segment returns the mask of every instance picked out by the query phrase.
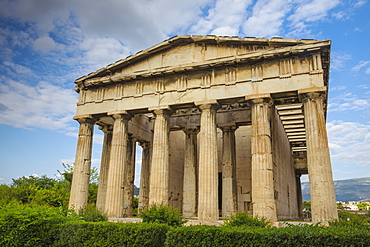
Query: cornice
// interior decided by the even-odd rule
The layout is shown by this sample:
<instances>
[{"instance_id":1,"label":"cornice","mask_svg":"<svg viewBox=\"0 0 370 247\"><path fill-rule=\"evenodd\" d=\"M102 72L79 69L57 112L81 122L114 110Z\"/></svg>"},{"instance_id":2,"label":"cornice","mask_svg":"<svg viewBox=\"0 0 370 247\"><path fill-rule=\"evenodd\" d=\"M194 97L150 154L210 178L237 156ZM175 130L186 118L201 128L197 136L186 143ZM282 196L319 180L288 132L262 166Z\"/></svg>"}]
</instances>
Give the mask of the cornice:
<instances>
[{"instance_id":1,"label":"cornice","mask_svg":"<svg viewBox=\"0 0 370 247\"><path fill-rule=\"evenodd\" d=\"M80 78L75 81L77 91L83 88L132 80L151 77L162 76L169 74L183 73L187 71L202 70L215 67L228 66L243 63L254 63L263 60L269 60L292 55L296 56L300 55L320 52L327 57L323 58L323 63L329 64L329 60L330 40L319 41L315 40L301 40L274 38L269 40L262 38L247 38L227 37L205 36L176 36L157 45L147 49L125 59L119 61L95 72ZM189 39L195 42L209 42L213 41L218 43L249 42L256 44L263 42L269 45L277 43L286 46L248 53L238 55L206 60L199 62L195 62L184 64L180 66L170 66L157 68L149 70L143 70L128 74L119 74L115 75L111 72L117 69L116 68L125 66L133 62L140 57L146 56L152 53L168 47L168 44L179 42L190 43ZM324 70L327 70L329 66L323 65ZM329 72L325 71L325 75Z\"/></svg>"}]
</instances>

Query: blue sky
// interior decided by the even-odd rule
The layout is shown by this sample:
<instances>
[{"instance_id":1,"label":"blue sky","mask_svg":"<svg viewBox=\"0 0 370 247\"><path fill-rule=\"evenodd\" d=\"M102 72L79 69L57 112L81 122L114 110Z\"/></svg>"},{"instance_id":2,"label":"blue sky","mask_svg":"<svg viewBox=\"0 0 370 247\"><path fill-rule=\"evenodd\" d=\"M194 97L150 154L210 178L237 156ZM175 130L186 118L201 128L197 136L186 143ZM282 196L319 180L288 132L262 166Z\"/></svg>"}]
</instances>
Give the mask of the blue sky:
<instances>
[{"instance_id":1,"label":"blue sky","mask_svg":"<svg viewBox=\"0 0 370 247\"><path fill-rule=\"evenodd\" d=\"M370 176L370 5L369 1L361 0L216 0L62 0L0 0L0 183L11 183L12 178L33 174L53 176L63 169L62 163L73 164L77 139L78 123L73 120L78 95L74 90L74 80L78 78L175 35L192 34L209 34L246 37L270 37L325 39L332 39L332 44L327 123L334 178L335 180ZM93 152L93 166L98 167L101 151L102 133L96 128Z\"/></svg>"}]
</instances>

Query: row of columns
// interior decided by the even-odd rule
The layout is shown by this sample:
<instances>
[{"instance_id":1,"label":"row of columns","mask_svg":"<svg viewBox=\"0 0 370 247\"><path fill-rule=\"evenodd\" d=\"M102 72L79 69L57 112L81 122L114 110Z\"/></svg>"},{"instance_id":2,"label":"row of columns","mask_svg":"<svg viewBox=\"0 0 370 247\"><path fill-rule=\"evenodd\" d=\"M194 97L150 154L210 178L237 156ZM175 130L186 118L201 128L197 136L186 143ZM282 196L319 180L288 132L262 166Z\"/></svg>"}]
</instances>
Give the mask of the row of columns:
<instances>
[{"instance_id":1,"label":"row of columns","mask_svg":"<svg viewBox=\"0 0 370 247\"><path fill-rule=\"evenodd\" d=\"M201 111L199 139L199 145L197 142L197 129L185 130L184 188L183 195L183 217L193 217L197 215L200 221L217 220L219 216L218 201L218 165L216 111L219 105L211 103L197 105ZM128 141L128 122L131 117L128 113L113 114L114 122L112 133L106 126L102 128L105 134L103 149L101 176L106 183L99 183L99 190L97 206L103 209L111 218L119 218L125 215L132 215L132 198L134 170L133 163L134 145ZM336 218L334 185L333 185L323 106L323 99L320 94L305 94L302 99L306 124L308 168L310 177L313 223L326 222ZM267 98L252 99L252 192L253 216L264 217L272 221L277 221L274 193L273 168L270 119L271 111L271 99ZM169 189L169 130L170 108L153 109L156 118L153 137L151 164L150 166L150 148L144 144L140 198L140 207L157 204L168 205ZM94 119L90 118L78 119L80 127L74 174L71 191L70 206L79 209L87 203L87 194L91 160L91 150ZM237 211L237 203L235 171L235 133L236 127L228 126L223 128L223 166L222 170L223 178L223 216L228 217ZM199 162L197 162L197 144L199 147ZM109 203L105 202L104 198L109 198Z\"/></svg>"}]
</instances>

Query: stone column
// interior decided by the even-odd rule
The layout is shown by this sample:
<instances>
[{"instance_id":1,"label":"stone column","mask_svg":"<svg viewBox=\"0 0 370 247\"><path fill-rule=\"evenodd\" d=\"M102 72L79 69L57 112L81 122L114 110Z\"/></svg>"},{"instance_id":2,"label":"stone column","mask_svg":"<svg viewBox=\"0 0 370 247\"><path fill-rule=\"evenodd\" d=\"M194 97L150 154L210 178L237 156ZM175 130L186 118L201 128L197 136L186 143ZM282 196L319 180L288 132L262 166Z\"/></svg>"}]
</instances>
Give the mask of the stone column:
<instances>
[{"instance_id":1,"label":"stone column","mask_svg":"<svg viewBox=\"0 0 370 247\"><path fill-rule=\"evenodd\" d=\"M133 206L134 190L135 168L135 160L136 146L136 142L135 138L130 135L127 142L127 162L125 167L124 190L124 198L123 203L124 201L123 208L124 208L123 215L125 217L132 217L133 215Z\"/></svg>"},{"instance_id":2,"label":"stone column","mask_svg":"<svg viewBox=\"0 0 370 247\"><path fill-rule=\"evenodd\" d=\"M303 218L304 217L303 212L303 207L302 196L301 181L300 176L301 178L301 174L297 174L296 172L296 180L297 194L297 198L298 212L298 216L299 218Z\"/></svg>"},{"instance_id":3,"label":"stone column","mask_svg":"<svg viewBox=\"0 0 370 247\"><path fill-rule=\"evenodd\" d=\"M235 134L236 126L229 126L225 127L222 127L223 134L222 169L222 216L229 219L232 214L236 214L237 210L237 204L236 181L236 159L235 138Z\"/></svg>"},{"instance_id":4,"label":"stone column","mask_svg":"<svg viewBox=\"0 0 370 247\"><path fill-rule=\"evenodd\" d=\"M198 129L184 129L185 135L185 145L184 168L183 191L183 217L187 218L192 217L197 217L198 197L197 199L198 193L198 182L197 147L197 135L199 131Z\"/></svg>"},{"instance_id":5,"label":"stone column","mask_svg":"<svg viewBox=\"0 0 370 247\"><path fill-rule=\"evenodd\" d=\"M98 191L97 196L96 207L103 212L105 211L105 205L107 188L108 178L109 164L110 160L110 156L112 137L112 126L106 125L98 127L104 132L103 148L102 149L101 162L99 176Z\"/></svg>"},{"instance_id":6,"label":"stone column","mask_svg":"<svg viewBox=\"0 0 370 247\"><path fill-rule=\"evenodd\" d=\"M139 202L138 209L139 211L148 207L149 203L149 199L150 173L150 160L151 146L150 142L139 142L139 144L142 148L142 155L141 170L140 187L139 198Z\"/></svg>"},{"instance_id":7,"label":"stone column","mask_svg":"<svg viewBox=\"0 0 370 247\"><path fill-rule=\"evenodd\" d=\"M271 137L271 130L270 123L271 113L270 98L260 98L253 100L252 113L252 135L251 139L252 145L252 192L253 214L254 217L264 217L272 222L277 221L276 208L274 193L273 168Z\"/></svg>"},{"instance_id":8,"label":"stone column","mask_svg":"<svg viewBox=\"0 0 370 247\"><path fill-rule=\"evenodd\" d=\"M218 163L217 140L216 111L219 105L211 104L203 104L198 107L202 110L200 122L199 157L199 174L198 211L198 220L205 221L213 221L219 219L218 196Z\"/></svg>"},{"instance_id":9,"label":"stone column","mask_svg":"<svg viewBox=\"0 0 370 247\"><path fill-rule=\"evenodd\" d=\"M149 205L168 205L169 195L169 123L170 115L171 111L166 109L159 109L153 111L156 116L154 127L153 139L152 156L152 160L150 178Z\"/></svg>"},{"instance_id":10,"label":"stone column","mask_svg":"<svg viewBox=\"0 0 370 247\"><path fill-rule=\"evenodd\" d=\"M127 145L128 135L127 131L128 127L128 122L131 117L126 111L125 113L115 114L113 116L114 120L112 142L111 147L110 162L108 175L108 179L106 201L105 207L108 217L113 218L123 218L124 183L124 179L125 169L127 162Z\"/></svg>"},{"instance_id":11,"label":"stone column","mask_svg":"<svg viewBox=\"0 0 370 247\"><path fill-rule=\"evenodd\" d=\"M87 204L88 200L88 194L90 174L93 134L94 125L96 120L90 116L85 118L75 118L80 124L78 141L75 159L73 174L73 178L71 186L70 198L69 203L69 208L77 211L82 208Z\"/></svg>"},{"instance_id":12,"label":"stone column","mask_svg":"<svg viewBox=\"0 0 370 247\"><path fill-rule=\"evenodd\" d=\"M338 218L336 207L336 201L329 150L323 102L324 100L320 93L307 93L301 95L304 109L305 124L306 132L307 158L307 164L310 184L311 204L312 222L317 223L321 222L325 226L330 221Z\"/></svg>"}]
</instances>

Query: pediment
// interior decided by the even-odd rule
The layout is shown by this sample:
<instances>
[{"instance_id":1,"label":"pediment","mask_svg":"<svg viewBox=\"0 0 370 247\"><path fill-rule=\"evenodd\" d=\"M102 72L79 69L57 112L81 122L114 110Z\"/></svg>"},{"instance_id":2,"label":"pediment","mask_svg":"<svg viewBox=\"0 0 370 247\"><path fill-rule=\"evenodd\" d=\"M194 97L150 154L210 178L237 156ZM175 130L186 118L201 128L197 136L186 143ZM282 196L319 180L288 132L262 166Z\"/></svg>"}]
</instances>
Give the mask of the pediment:
<instances>
[{"instance_id":1,"label":"pediment","mask_svg":"<svg viewBox=\"0 0 370 247\"><path fill-rule=\"evenodd\" d=\"M186 35L182 36L176 36L126 58L118 61L86 76L80 78L75 81L79 88L85 87L99 83L110 83L127 79L134 79L141 76L148 77L160 73L168 73L194 69L196 67L200 68L203 66L217 66L223 63L235 63L239 61L250 59L253 60L262 59L266 57L278 56L290 52L298 53L303 50L312 49L321 45L330 46L330 41L303 40L276 38L269 39L261 38L218 37L216 36L193 36Z\"/></svg>"}]
</instances>

